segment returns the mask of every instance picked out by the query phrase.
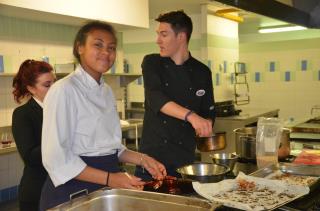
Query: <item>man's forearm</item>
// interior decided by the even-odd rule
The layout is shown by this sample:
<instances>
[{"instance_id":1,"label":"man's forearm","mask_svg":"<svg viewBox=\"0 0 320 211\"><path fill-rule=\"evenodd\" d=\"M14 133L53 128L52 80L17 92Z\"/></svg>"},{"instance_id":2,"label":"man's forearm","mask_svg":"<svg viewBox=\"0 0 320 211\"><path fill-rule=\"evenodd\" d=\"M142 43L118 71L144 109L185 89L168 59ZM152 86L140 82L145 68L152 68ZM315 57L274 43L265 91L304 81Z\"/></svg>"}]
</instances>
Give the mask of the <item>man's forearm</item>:
<instances>
[{"instance_id":1,"label":"man's forearm","mask_svg":"<svg viewBox=\"0 0 320 211\"><path fill-rule=\"evenodd\" d=\"M171 101L167 103L159 110L163 113L167 115L178 119L185 120L185 117L186 115L190 110L184 107L183 107L176 103L172 101Z\"/></svg>"},{"instance_id":2,"label":"man's forearm","mask_svg":"<svg viewBox=\"0 0 320 211\"><path fill-rule=\"evenodd\" d=\"M169 116L174 117L178 119L184 120L190 123L195 130L196 134L201 137L207 137L212 135L212 121L210 120L205 119L195 113L191 113L189 109L183 107L176 103L172 101L171 101L167 103L159 110L163 113Z\"/></svg>"}]
</instances>

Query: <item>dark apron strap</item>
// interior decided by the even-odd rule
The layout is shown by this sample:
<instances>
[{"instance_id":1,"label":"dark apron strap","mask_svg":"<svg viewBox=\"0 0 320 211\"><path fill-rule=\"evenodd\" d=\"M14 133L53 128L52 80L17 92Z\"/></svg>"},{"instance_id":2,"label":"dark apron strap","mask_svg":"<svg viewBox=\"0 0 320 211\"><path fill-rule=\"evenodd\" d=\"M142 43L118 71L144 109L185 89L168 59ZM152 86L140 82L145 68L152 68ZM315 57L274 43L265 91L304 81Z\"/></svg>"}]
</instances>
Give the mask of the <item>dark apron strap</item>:
<instances>
[{"instance_id":1,"label":"dark apron strap","mask_svg":"<svg viewBox=\"0 0 320 211\"><path fill-rule=\"evenodd\" d=\"M90 193L99 189L105 187L105 186L88 182L81 181L74 179L72 179L64 184L57 187L54 187L53 183L49 176L48 176L44 185L42 189L40 204L40 211L43 211L61 204L70 200L70 195L85 189ZM121 171L119 166L118 153L114 153L116 154L104 156L88 157L80 156L83 160L88 166L102 170L112 172L117 172Z\"/></svg>"}]
</instances>

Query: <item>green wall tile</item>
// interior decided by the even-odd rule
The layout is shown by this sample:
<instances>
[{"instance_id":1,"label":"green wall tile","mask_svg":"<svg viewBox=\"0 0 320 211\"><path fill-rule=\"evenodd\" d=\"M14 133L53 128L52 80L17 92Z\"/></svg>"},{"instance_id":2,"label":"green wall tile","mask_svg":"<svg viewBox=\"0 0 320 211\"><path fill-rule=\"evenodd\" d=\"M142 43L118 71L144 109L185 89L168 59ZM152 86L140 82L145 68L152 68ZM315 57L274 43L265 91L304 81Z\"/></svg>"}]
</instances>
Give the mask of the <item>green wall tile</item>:
<instances>
[{"instance_id":1,"label":"green wall tile","mask_svg":"<svg viewBox=\"0 0 320 211\"><path fill-rule=\"evenodd\" d=\"M0 32L0 38L10 39L11 40L28 41L32 41L54 43L69 44L73 42L76 33L79 27L78 26L74 26L59 24L41 22L3 16L0 15L0 25L1 23Z\"/></svg>"},{"instance_id":2,"label":"green wall tile","mask_svg":"<svg viewBox=\"0 0 320 211\"><path fill-rule=\"evenodd\" d=\"M239 50L240 54L254 52L254 53L265 52L277 52L281 51L298 50L311 49L315 49L320 48L320 38L315 38L311 39L305 39L297 40L281 41L269 42L249 43L240 43L239 48Z\"/></svg>"},{"instance_id":3,"label":"green wall tile","mask_svg":"<svg viewBox=\"0 0 320 211\"><path fill-rule=\"evenodd\" d=\"M123 44L123 49L125 54L131 54L142 53L146 54L153 53L157 53L159 52L159 48L157 44L154 42L145 42L141 43L127 43ZM200 46L201 40L197 39L191 39L189 45L189 50L192 51L200 50Z\"/></svg>"},{"instance_id":4,"label":"green wall tile","mask_svg":"<svg viewBox=\"0 0 320 211\"><path fill-rule=\"evenodd\" d=\"M312 76L312 80L314 81L318 81L320 84L320 69L319 69L315 71L313 71Z\"/></svg>"},{"instance_id":5,"label":"green wall tile","mask_svg":"<svg viewBox=\"0 0 320 211\"><path fill-rule=\"evenodd\" d=\"M12 57L7 55L3 55L4 68L4 72L7 73L15 72L13 69L12 61Z\"/></svg>"},{"instance_id":6,"label":"green wall tile","mask_svg":"<svg viewBox=\"0 0 320 211\"><path fill-rule=\"evenodd\" d=\"M189 43L189 50L193 51L198 50L202 49L201 48L201 39L191 39Z\"/></svg>"},{"instance_id":7,"label":"green wall tile","mask_svg":"<svg viewBox=\"0 0 320 211\"><path fill-rule=\"evenodd\" d=\"M146 42L144 43L127 43L123 45L123 49L125 54L129 54L144 53L148 54L149 53L154 53L159 52L159 49L155 42Z\"/></svg>"},{"instance_id":8,"label":"green wall tile","mask_svg":"<svg viewBox=\"0 0 320 211\"><path fill-rule=\"evenodd\" d=\"M117 48L118 50L122 50L123 48L123 33L122 32L118 32L116 33L117 41Z\"/></svg>"}]
</instances>

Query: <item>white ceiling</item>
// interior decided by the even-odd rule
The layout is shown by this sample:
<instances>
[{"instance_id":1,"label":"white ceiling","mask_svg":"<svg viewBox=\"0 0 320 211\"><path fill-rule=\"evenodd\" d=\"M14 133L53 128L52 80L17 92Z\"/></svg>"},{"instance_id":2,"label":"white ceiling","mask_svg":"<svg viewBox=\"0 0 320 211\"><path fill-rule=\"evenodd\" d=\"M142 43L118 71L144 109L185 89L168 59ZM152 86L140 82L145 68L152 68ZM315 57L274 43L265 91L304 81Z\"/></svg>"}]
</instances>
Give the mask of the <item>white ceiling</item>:
<instances>
[{"instance_id":1,"label":"white ceiling","mask_svg":"<svg viewBox=\"0 0 320 211\"><path fill-rule=\"evenodd\" d=\"M202 3L203 4L209 4L222 9L231 7L218 2L207 0L149 0L149 13L150 19L154 19L161 13L170 11L183 9L187 14L195 14L200 13ZM76 25L81 25L85 19L72 17L62 16L57 16L53 14L47 13L35 12L31 10L22 10L19 8L4 5L0 5L0 15L12 16L39 21L40 20L50 22L67 24ZM240 15L244 17L244 24L249 23L255 22L259 24L267 22L274 21L273 19L254 14L249 12L241 11ZM119 26L115 25L116 29L121 31L131 27L121 25Z\"/></svg>"},{"instance_id":2,"label":"white ceiling","mask_svg":"<svg viewBox=\"0 0 320 211\"><path fill-rule=\"evenodd\" d=\"M149 0L149 15L151 19L155 19L158 15L164 12L169 11L183 9L187 14L191 14L200 13L201 8L201 4L208 4L212 5L221 9L230 8L232 7L219 2L207 0ZM238 14L243 17L244 21L243 25L248 24L252 25L254 23L260 26L272 25L276 25L283 24L283 22L267 17L245 11L242 11ZM292 0L277 0L283 3L290 4Z\"/></svg>"},{"instance_id":3,"label":"white ceiling","mask_svg":"<svg viewBox=\"0 0 320 211\"><path fill-rule=\"evenodd\" d=\"M201 4L207 4L211 2L208 0L149 0L149 15L151 19L155 18L160 14L164 12L175 10L183 9L186 13L191 14L200 13Z\"/></svg>"}]
</instances>

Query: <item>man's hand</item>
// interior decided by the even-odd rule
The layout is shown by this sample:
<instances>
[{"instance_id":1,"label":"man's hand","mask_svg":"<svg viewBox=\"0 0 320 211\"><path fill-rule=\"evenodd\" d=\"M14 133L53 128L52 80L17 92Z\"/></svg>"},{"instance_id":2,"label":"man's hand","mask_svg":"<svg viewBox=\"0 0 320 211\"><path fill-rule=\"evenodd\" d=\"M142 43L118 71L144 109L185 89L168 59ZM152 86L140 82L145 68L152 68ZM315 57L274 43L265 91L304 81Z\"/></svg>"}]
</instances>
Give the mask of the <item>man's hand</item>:
<instances>
[{"instance_id":1,"label":"man's hand","mask_svg":"<svg viewBox=\"0 0 320 211\"><path fill-rule=\"evenodd\" d=\"M212 136L213 131L212 126L212 121L207 119L203 118L195 113L193 113L189 115L187 119L188 121L192 126L195 130L197 136L202 137L208 137Z\"/></svg>"}]
</instances>

